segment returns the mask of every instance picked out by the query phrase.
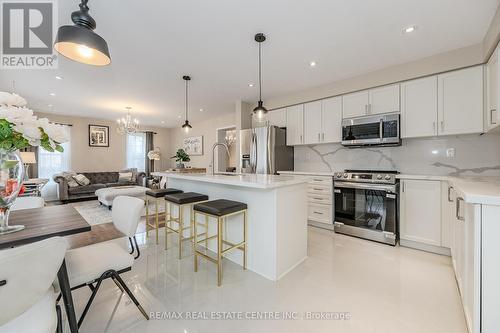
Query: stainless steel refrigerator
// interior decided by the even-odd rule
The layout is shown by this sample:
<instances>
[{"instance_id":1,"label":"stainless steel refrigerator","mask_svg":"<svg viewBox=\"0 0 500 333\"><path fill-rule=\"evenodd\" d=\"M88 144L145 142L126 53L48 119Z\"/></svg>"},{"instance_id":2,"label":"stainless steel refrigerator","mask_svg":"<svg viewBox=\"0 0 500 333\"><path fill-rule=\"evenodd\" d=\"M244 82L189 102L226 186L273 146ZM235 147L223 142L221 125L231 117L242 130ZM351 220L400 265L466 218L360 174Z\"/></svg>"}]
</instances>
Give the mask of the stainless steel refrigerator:
<instances>
[{"instance_id":1,"label":"stainless steel refrigerator","mask_svg":"<svg viewBox=\"0 0 500 333\"><path fill-rule=\"evenodd\" d=\"M241 173L271 174L275 174L279 171L286 171L293 170L294 166L294 152L293 147L286 146L286 130L275 126L268 126L251 129L241 130L240 135Z\"/></svg>"}]
</instances>

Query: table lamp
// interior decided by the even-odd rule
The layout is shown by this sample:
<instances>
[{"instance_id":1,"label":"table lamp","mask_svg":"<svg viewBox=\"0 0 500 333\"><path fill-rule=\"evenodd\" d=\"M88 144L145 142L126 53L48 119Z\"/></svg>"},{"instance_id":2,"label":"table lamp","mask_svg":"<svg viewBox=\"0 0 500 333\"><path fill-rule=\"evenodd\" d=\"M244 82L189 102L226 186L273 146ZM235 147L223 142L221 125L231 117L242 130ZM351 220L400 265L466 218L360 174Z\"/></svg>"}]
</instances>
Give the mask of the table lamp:
<instances>
[{"instance_id":1,"label":"table lamp","mask_svg":"<svg viewBox=\"0 0 500 333\"><path fill-rule=\"evenodd\" d=\"M36 157L34 152L20 152L20 156L25 167L26 172L25 173L25 180L28 180L29 178L29 168L30 164L36 164Z\"/></svg>"}]
</instances>

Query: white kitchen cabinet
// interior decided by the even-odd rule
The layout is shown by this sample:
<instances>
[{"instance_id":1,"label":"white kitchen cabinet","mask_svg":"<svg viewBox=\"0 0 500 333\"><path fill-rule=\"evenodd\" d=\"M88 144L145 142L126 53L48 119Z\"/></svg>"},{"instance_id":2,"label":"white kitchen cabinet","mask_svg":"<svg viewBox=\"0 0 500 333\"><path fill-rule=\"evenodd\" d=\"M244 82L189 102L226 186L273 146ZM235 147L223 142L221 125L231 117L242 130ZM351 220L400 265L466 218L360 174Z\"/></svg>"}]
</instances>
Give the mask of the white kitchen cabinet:
<instances>
[{"instance_id":1,"label":"white kitchen cabinet","mask_svg":"<svg viewBox=\"0 0 500 333\"><path fill-rule=\"evenodd\" d=\"M368 114L369 97L369 92L366 90L359 92L348 94L342 96L343 112L343 118L351 118L355 117L364 116Z\"/></svg>"},{"instance_id":2,"label":"white kitchen cabinet","mask_svg":"<svg viewBox=\"0 0 500 333\"><path fill-rule=\"evenodd\" d=\"M419 180L412 180L406 179L402 181L400 224L400 239L435 246L441 246L441 181Z\"/></svg>"},{"instance_id":3,"label":"white kitchen cabinet","mask_svg":"<svg viewBox=\"0 0 500 333\"><path fill-rule=\"evenodd\" d=\"M395 112L400 112L400 84L394 84L371 89L369 91L369 97L368 114L379 114Z\"/></svg>"},{"instance_id":4,"label":"white kitchen cabinet","mask_svg":"<svg viewBox=\"0 0 500 333\"><path fill-rule=\"evenodd\" d=\"M441 246L447 248L452 248L453 230L453 225L455 216L454 205L456 195L453 187L449 185L447 181L443 181L441 184L441 192L442 196L441 203L442 210L441 219Z\"/></svg>"},{"instance_id":5,"label":"white kitchen cabinet","mask_svg":"<svg viewBox=\"0 0 500 333\"><path fill-rule=\"evenodd\" d=\"M477 66L438 75L438 135L451 135L483 132L483 117L484 113L483 106L483 66Z\"/></svg>"},{"instance_id":6,"label":"white kitchen cabinet","mask_svg":"<svg viewBox=\"0 0 500 333\"><path fill-rule=\"evenodd\" d=\"M497 111L498 104L498 100L500 93L500 86L498 81L500 77L499 73L500 67L498 63L499 61L498 53L499 51L497 46L497 48L490 58L487 64L485 69L486 81L486 104L484 117L485 121L484 128L486 132L493 129L500 125L500 112Z\"/></svg>"},{"instance_id":7,"label":"white kitchen cabinet","mask_svg":"<svg viewBox=\"0 0 500 333\"><path fill-rule=\"evenodd\" d=\"M342 141L342 97L339 96L321 100L322 106L322 143L336 143Z\"/></svg>"},{"instance_id":8,"label":"white kitchen cabinet","mask_svg":"<svg viewBox=\"0 0 500 333\"><path fill-rule=\"evenodd\" d=\"M321 101L317 101L304 104L304 136L306 144L316 144L321 142L323 133L322 128L322 105Z\"/></svg>"},{"instance_id":9,"label":"white kitchen cabinet","mask_svg":"<svg viewBox=\"0 0 500 333\"><path fill-rule=\"evenodd\" d=\"M437 135L437 117L438 99L437 76L432 76L405 82L401 84L401 132L402 138L427 137Z\"/></svg>"},{"instance_id":10,"label":"white kitchen cabinet","mask_svg":"<svg viewBox=\"0 0 500 333\"><path fill-rule=\"evenodd\" d=\"M287 137L286 141L288 146L304 144L304 105L300 104L286 108L286 117Z\"/></svg>"}]
</instances>

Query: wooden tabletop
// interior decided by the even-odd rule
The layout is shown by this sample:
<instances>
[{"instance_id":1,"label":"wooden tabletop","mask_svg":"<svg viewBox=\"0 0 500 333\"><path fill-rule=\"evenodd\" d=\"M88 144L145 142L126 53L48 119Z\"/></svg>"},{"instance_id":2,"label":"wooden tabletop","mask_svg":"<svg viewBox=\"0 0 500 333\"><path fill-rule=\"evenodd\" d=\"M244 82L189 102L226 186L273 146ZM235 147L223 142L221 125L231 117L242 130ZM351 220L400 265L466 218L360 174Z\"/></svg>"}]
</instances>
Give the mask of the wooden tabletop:
<instances>
[{"instance_id":1,"label":"wooden tabletop","mask_svg":"<svg viewBox=\"0 0 500 333\"><path fill-rule=\"evenodd\" d=\"M48 207L16 211L10 212L9 225L25 225L25 229L21 231L3 235L0 235L0 248L5 248L35 242L47 238L58 236L65 236L90 231L91 227L77 211L71 205L57 205Z\"/></svg>"}]
</instances>

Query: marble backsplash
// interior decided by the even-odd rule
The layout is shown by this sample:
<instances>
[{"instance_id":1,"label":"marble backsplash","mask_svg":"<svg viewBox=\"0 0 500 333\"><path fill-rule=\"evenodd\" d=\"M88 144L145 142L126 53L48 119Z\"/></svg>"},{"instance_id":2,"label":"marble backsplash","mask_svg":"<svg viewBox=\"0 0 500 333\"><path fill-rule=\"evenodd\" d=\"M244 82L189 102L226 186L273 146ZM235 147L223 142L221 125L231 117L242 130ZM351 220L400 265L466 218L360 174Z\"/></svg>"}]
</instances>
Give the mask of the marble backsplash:
<instances>
[{"instance_id":1,"label":"marble backsplash","mask_svg":"<svg viewBox=\"0 0 500 333\"><path fill-rule=\"evenodd\" d=\"M402 146L390 147L346 148L338 144L328 144L305 146L297 146L293 149L295 154L294 161L296 171L327 172L354 169L394 170L407 174L445 175L458 176L500 176L500 134L487 134L485 135L469 135L427 138L403 139Z\"/></svg>"}]
</instances>

